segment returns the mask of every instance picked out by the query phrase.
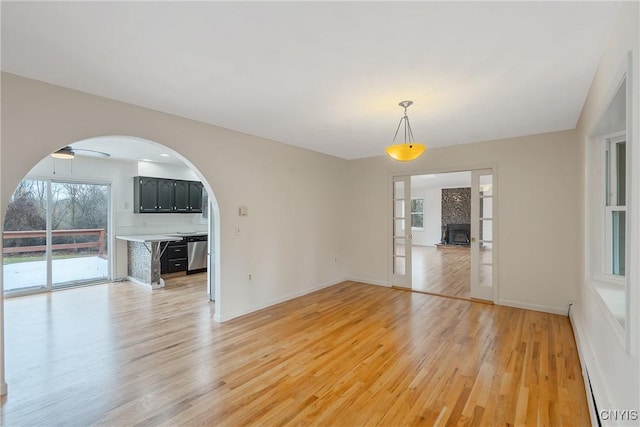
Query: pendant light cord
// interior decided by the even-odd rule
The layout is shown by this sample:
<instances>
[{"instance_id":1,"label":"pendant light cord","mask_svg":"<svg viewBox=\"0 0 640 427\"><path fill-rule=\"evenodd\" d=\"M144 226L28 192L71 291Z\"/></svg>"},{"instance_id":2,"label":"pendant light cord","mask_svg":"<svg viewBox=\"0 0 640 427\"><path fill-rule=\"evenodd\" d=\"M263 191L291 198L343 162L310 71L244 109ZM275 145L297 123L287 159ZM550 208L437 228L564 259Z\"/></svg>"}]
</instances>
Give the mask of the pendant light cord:
<instances>
[{"instance_id":1,"label":"pendant light cord","mask_svg":"<svg viewBox=\"0 0 640 427\"><path fill-rule=\"evenodd\" d=\"M401 118L397 128L393 139L392 144L396 142L395 141L401 125L402 125L403 120L405 121L404 132L405 133L404 137L404 141L405 145L408 141L407 140L407 136L409 136L409 142L413 141L413 136L409 121L407 114L407 108L409 107L404 107L404 117Z\"/></svg>"}]
</instances>

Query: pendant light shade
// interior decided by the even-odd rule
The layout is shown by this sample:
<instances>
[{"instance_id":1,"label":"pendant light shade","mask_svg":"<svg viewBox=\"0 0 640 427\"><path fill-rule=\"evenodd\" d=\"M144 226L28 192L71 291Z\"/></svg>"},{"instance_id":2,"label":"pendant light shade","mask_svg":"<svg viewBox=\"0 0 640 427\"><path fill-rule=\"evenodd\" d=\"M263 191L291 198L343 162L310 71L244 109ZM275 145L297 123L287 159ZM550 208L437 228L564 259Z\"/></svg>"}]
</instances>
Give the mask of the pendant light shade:
<instances>
[{"instance_id":1,"label":"pendant light shade","mask_svg":"<svg viewBox=\"0 0 640 427\"><path fill-rule=\"evenodd\" d=\"M414 103L411 101L403 101L398 104L404 108L404 115L401 119L395 134L391 145L386 148L386 152L388 156L395 160L403 162L410 161L415 159L422 155L426 148L425 144L415 143L407 114L407 108ZM394 144L399 130L403 123L404 121L404 132L405 134L404 143L400 144Z\"/></svg>"},{"instance_id":2,"label":"pendant light shade","mask_svg":"<svg viewBox=\"0 0 640 427\"><path fill-rule=\"evenodd\" d=\"M405 143L403 144L399 144L391 145L386 148L386 152L388 156L398 161L402 161L404 162L413 160L419 157L425 151L426 147L424 144L414 143Z\"/></svg>"}]
</instances>

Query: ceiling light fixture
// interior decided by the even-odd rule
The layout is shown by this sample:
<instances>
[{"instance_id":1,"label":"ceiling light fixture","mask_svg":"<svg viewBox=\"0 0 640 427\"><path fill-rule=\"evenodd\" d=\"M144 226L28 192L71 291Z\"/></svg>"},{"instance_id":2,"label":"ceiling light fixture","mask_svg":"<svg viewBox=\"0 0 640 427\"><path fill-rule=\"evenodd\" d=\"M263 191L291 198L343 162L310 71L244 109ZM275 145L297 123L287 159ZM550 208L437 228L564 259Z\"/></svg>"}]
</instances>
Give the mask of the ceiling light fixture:
<instances>
[{"instance_id":1,"label":"ceiling light fixture","mask_svg":"<svg viewBox=\"0 0 640 427\"><path fill-rule=\"evenodd\" d=\"M386 148L386 152L388 156L396 160L404 162L413 160L419 157L425 151L426 147L425 144L415 143L407 114L407 108L414 103L412 101L403 101L398 104L404 108L404 115L400 120L398 127L395 134L391 145ZM404 120L404 144L394 144L399 130L403 122Z\"/></svg>"},{"instance_id":2,"label":"ceiling light fixture","mask_svg":"<svg viewBox=\"0 0 640 427\"><path fill-rule=\"evenodd\" d=\"M66 146L50 154L51 157L58 159L74 159L75 157L76 151L81 151L87 153L87 155L101 157L108 157L112 156L108 153L95 150L88 149L74 148L70 146Z\"/></svg>"},{"instance_id":3,"label":"ceiling light fixture","mask_svg":"<svg viewBox=\"0 0 640 427\"><path fill-rule=\"evenodd\" d=\"M66 146L50 154L51 157L58 159L74 159L75 155L71 147L67 146Z\"/></svg>"}]
</instances>

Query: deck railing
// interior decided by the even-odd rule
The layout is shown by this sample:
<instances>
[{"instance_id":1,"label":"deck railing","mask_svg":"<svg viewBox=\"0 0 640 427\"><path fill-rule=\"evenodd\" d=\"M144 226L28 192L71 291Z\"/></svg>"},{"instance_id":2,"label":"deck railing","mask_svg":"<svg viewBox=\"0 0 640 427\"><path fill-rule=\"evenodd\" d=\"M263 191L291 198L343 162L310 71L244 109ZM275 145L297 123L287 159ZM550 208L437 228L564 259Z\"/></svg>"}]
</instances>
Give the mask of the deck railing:
<instances>
[{"instance_id":1,"label":"deck railing","mask_svg":"<svg viewBox=\"0 0 640 427\"><path fill-rule=\"evenodd\" d=\"M86 248L97 248L101 257L105 254L106 233L106 229L74 229L72 230L52 230L52 237L85 235L90 236L96 236L98 240L88 242L74 243L52 244L51 247L52 250L64 250ZM33 231L6 231L1 234L4 239L46 238L46 230L35 230ZM46 250L46 245L34 245L30 246L3 247L3 254L9 254L31 252L40 252Z\"/></svg>"}]
</instances>

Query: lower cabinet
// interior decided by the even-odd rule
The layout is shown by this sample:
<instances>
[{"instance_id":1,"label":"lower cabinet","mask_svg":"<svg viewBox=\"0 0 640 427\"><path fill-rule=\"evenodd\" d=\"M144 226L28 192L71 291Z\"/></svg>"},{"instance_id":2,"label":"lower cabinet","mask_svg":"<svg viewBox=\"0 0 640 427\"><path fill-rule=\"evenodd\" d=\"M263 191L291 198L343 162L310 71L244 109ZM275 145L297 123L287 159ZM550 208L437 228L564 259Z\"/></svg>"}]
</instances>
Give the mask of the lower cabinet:
<instances>
[{"instance_id":1,"label":"lower cabinet","mask_svg":"<svg viewBox=\"0 0 640 427\"><path fill-rule=\"evenodd\" d=\"M179 272L187 270L187 243L186 239L180 240L182 241L169 242L161 258L161 274L165 274Z\"/></svg>"}]
</instances>

